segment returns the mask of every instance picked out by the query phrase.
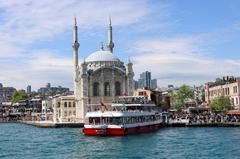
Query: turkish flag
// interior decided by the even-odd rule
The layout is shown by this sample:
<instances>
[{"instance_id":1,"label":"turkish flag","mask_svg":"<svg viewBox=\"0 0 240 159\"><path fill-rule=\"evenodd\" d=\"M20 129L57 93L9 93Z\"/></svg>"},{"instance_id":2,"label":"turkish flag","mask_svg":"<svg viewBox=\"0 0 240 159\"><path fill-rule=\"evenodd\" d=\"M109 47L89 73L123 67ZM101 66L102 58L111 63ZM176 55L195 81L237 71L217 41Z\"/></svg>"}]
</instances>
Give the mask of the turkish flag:
<instances>
[{"instance_id":1,"label":"turkish flag","mask_svg":"<svg viewBox=\"0 0 240 159\"><path fill-rule=\"evenodd\" d=\"M123 96L127 96L127 92L125 92L124 91Z\"/></svg>"},{"instance_id":2,"label":"turkish flag","mask_svg":"<svg viewBox=\"0 0 240 159\"><path fill-rule=\"evenodd\" d=\"M102 101L100 102L101 106L105 107L106 111L107 109L107 105Z\"/></svg>"}]
</instances>

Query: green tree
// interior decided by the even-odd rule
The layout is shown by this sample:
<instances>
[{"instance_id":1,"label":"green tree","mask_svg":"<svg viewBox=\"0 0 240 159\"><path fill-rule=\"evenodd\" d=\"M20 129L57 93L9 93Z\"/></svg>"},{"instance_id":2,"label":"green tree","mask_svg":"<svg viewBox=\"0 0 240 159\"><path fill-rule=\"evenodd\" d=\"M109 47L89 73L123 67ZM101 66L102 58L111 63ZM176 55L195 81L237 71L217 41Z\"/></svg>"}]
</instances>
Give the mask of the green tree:
<instances>
[{"instance_id":1,"label":"green tree","mask_svg":"<svg viewBox=\"0 0 240 159\"><path fill-rule=\"evenodd\" d=\"M225 96L221 96L214 98L210 105L209 105L211 110L214 111L224 111L231 110L232 108L232 104L230 98Z\"/></svg>"},{"instance_id":2,"label":"green tree","mask_svg":"<svg viewBox=\"0 0 240 159\"><path fill-rule=\"evenodd\" d=\"M11 102L14 103L18 102L20 100L27 99L28 97L28 95L23 91L15 91L12 96Z\"/></svg>"},{"instance_id":3,"label":"green tree","mask_svg":"<svg viewBox=\"0 0 240 159\"><path fill-rule=\"evenodd\" d=\"M180 110L181 112L182 108L184 108L185 104L187 101L187 100L192 99L194 99L194 93L190 86L184 85L182 85L176 92L172 94L172 97L173 103L175 107L179 112Z\"/></svg>"}]
</instances>

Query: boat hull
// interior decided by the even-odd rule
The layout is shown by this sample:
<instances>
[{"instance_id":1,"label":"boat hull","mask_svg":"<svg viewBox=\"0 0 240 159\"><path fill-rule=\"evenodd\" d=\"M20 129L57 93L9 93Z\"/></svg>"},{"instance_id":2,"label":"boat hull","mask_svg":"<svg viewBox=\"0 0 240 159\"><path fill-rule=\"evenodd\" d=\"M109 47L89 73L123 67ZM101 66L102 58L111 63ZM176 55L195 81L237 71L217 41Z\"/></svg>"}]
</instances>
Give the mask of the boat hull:
<instances>
[{"instance_id":1,"label":"boat hull","mask_svg":"<svg viewBox=\"0 0 240 159\"><path fill-rule=\"evenodd\" d=\"M91 135L98 136L96 135L111 136L121 136L125 135L132 134L146 133L151 132L160 128L160 123L156 124L142 126L121 128L107 128L103 129L97 128L83 128L83 133L86 135Z\"/></svg>"}]
</instances>

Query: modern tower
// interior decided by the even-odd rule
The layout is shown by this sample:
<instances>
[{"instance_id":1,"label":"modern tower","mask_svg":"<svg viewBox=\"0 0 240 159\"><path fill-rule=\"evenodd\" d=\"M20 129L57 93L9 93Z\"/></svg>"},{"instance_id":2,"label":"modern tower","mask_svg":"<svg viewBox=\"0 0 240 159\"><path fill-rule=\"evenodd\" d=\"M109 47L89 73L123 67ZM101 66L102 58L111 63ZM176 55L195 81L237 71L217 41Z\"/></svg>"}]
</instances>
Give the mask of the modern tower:
<instances>
[{"instance_id":1,"label":"modern tower","mask_svg":"<svg viewBox=\"0 0 240 159\"><path fill-rule=\"evenodd\" d=\"M138 80L139 82L139 88L143 88L143 87L147 88L151 88L151 72L147 71L144 72L140 74L140 79Z\"/></svg>"},{"instance_id":2,"label":"modern tower","mask_svg":"<svg viewBox=\"0 0 240 159\"><path fill-rule=\"evenodd\" d=\"M28 85L27 88L27 94L31 94L31 85Z\"/></svg>"}]
</instances>

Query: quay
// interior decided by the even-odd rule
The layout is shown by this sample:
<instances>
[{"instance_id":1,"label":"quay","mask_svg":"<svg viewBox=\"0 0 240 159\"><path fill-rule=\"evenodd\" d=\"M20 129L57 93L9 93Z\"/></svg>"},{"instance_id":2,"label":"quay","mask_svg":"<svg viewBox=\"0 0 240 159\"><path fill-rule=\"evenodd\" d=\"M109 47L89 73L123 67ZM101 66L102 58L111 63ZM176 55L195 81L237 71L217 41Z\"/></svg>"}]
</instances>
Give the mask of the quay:
<instances>
[{"instance_id":1,"label":"quay","mask_svg":"<svg viewBox=\"0 0 240 159\"><path fill-rule=\"evenodd\" d=\"M42 128L82 128L84 127L84 123L74 123L68 122L60 123L56 123L49 121L38 121L22 120L18 120L16 121L0 121L0 125L2 123L17 123L30 125ZM238 122L222 122L204 123L167 123L165 122L161 124L161 128L168 127L240 127L240 123Z\"/></svg>"},{"instance_id":2,"label":"quay","mask_svg":"<svg viewBox=\"0 0 240 159\"><path fill-rule=\"evenodd\" d=\"M216 123L170 123L172 124L168 123L163 124L163 127L240 127L240 123L226 122L220 122Z\"/></svg>"},{"instance_id":3,"label":"quay","mask_svg":"<svg viewBox=\"0 0 240 159\"><path fill-rule=\"evenodd\" d=\"M205 123L165 123L165 122L161 124L161 128L168 127L240 127L240 123L238 122L223 122ZM14 123L18 123L30 125L43 128L61 128L65 127L70 128L82 128L84 127L84 123L72 123L68 122L62 123L54 123L50 121L49 122L45 121L18 121Z\"/></svg>"},{"instance_id":4,"label":"quay","mask_svg":"<svg viewBox=\"0 0 240 159\"><path fill-rule=\"evenodd\" d=\"M17 123L25 124L34 126L44 128L64 128L62 127L67 128L82 128L84 125L84 123L72 123L68 122L62 123L56 123L49 121L17 121Z\"/></svg>"}]
</instances>

